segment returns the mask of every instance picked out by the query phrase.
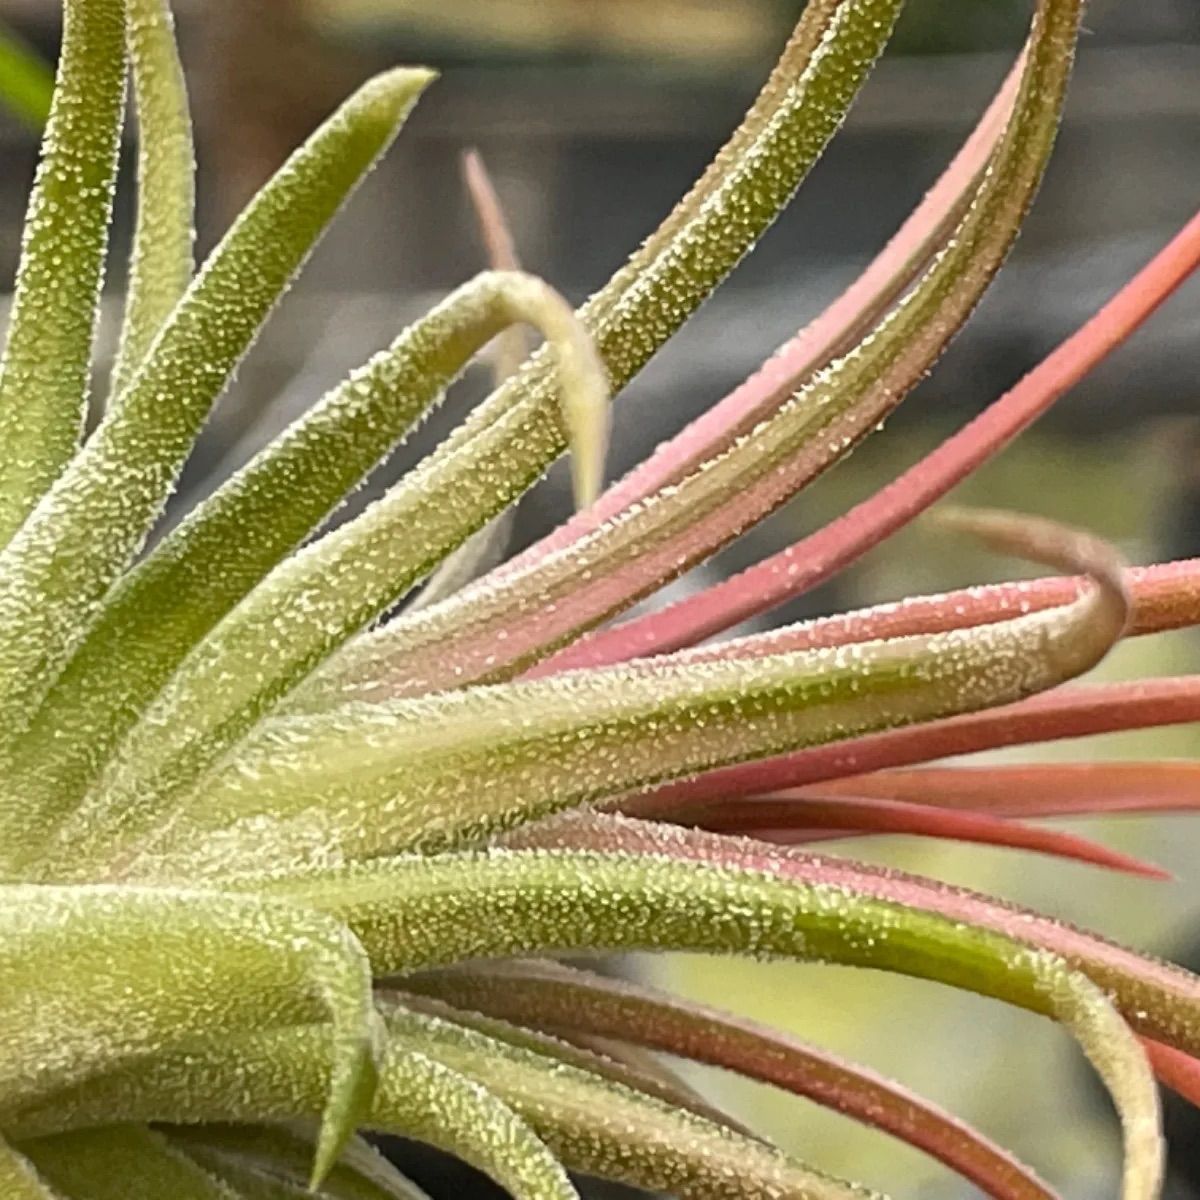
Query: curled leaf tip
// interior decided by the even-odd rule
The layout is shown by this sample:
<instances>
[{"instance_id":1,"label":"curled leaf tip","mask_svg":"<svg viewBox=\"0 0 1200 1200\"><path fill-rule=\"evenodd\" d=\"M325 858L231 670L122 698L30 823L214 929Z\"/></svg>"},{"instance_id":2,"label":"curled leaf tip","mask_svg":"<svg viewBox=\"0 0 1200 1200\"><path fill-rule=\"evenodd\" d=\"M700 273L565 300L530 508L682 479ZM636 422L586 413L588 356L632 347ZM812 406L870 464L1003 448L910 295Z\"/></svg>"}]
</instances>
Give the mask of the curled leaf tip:
<instances>
[{"instance_id":1,"label":"curled leaf tip","mask_svg":"<svg viewBox=\"0 0 1200 1200\"><path fill-rule=\"evenodd\" d=\"M1081 664L1075 668L1080 672L1099 661L1125 633L1132 610L1132 599L1125 577L1125 562L1116 549L1106 540L1051 520L1005 510L947 505L928 513L924 521L947 530L972 535L997 552L1016 555L1057 569L1087 574L1095 589L1083 599L1091 611L1091 619L1080 623L1074 647Z\"/></svg>"},{"instance_id":2,"label":"curled leaf tip","mask_svg":"<svg viewBox=\"0 0 1200 1200\"><path fill-rule=\"evenodd\" d=\"M572 450L572 474L574 499L577 509L586 508L596 501L602 488L609 437L609 418L607 385L601 383L604 371L597 357L594 361L594 370L600 372L598 377L591 372L585 377L581 376L573 390L564 394L564 417Z\"/></svg>"}]
</instances>

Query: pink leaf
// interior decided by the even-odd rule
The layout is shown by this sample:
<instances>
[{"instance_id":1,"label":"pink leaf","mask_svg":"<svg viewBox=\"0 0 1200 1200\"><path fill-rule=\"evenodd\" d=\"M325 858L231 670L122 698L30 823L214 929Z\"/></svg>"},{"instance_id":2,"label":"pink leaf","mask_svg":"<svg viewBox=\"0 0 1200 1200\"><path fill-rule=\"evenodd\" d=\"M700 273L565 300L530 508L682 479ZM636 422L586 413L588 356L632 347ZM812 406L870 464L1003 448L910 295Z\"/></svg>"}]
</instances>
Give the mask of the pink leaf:
<instances>
[{"instance_id":1,"label":"pink leaf","mask_svg":"<svg viewBox=\"0 0 1200 1200\"><path fill-rule=\"evenodd\" d=\"M571 532L563 547L527 554L416 620L399 619L363 642L332 669L329 687L346 696L360 679L387 677L393 695L505 677L669 580L766 516L870 433L916 384L965 322L1007 254L1041 175L1051 142L1046 135L1070 66L1054 43L1073 25L1065 12L1057 32L1039 21L1018 75L1020 104L1002 94L996 114L998 130L985 129L977 150L991 149L963 178L954 177L926 214L938 220L934 229L913 228L885 263L902 276L869 280L868 295L878 291L878 311L834 314L837 319L772 363L747 391L735 396L693 448L702 458L671 455L667 481L634 505L620 499L610 520L596 526L594 509L585 520L591 531Z\"/></svg>"},{"instance_id":2,"label":"pink leaf","mask_svg":"<svg viewBox=\"0 0 1200 1200\"><path fill-rule=\"evenodd\" d=\"M1057 763L976 767L937 767L887 771L824 782L811 791L801 788L801 794L834 797L855 797L903 801L941 808L974 810L1004 817L1025 817L1152 812L1188 812L1200 810L1200 762L1139 762Z\"/></svg>"},{"instance_id":3,"label":"pink leaf","mask_svg":"<svg viewBox=\"0 0 1200 1200\"><path fill-rule=\"evenodd\" d=\"M823 648L973 627L1067 603L1088 585L1085 576L1056 577L966 588L944 594L920 596L807 621L775 630L647 660L654 667L666 664L755 657L787 651ZM1125 636L1137 636L1187 627L1200 622L1200 558L1127 569L1123 578L1133 605ZM529 674L551 674L550 665L545 663Z\"/></svg>"},{"instance_id":4,"label":"pink leaf","mask_svg":"<svg viewBox=\"0 0 1200 1200\"><path fill-rule=\"evenodd\" d=\"M1026 744L1126 730L1200 721L1200 675L1122 683L1068 686L1009 705L907 728L869 735L766 760L713 771L688 782L670 785L630 805L641 815L651 815L682 800L698 801L768 792L1011 745Z\"/></svg>"},{"instance_id":5,"label":"pink leaf","mask_svg":"<svg viewBox=\"0 0 1200 1200\"><path fill-rule=\"evenodd\" d=\"M662 610L590 636L538 667L540 672L609 664L689 646L779 605L829 579L914 518L1005 447L1133 333L1200 265L1200 217L1198 213L1170 243L1093 317L1010 391L937 449L871 497L819 531L736 576Z\"/></svg>"},{"instance_id":6,"label":"pink leaf","mask_svg":"<svg viewBox=\"0 0 1200 1200\"><path fill-rule=\"evenodd\" d=\"M750 1020L624 980L610 979L543 960L433 973L406 980L406 985L463 1007L574 1038L581 1034L610 1038L723 1068L776 1086L886 1132L936 1158L998 1200L1052 1200L1054 1194L1033 1172L976 1130L894 1082L793 1037Z\"/></svg>"},{"instance_id":7,"label":"pink leaf","mask_svg":"<svg viewBox=\"0 0 1200 1200\"><path fill-rule=\"evenodd\" d=\"M1089 932L995 898L901 872L732 837L597 814L572 814L511 834L505 845L609 853L640 854L755 871L811 885L823 884L894 903L995 932L1062 957L1108 992L1126 1019L1139 1033L1189 1053L1200 1052L1200 979L1185 970L1129 950Z\"/></svg>"},{"instance_id":8,"label":"pink leaf","mask_svg":"<svg viewBox=\"0 0 1200 1200\"><path fill-rule=\"evenodd\" d=\"M658 811L658 819L720 833L739 834L774 843L795 844L813 840L813 833L843 832L849 835L865 833L914 835L1035 851L1159 880L1172 877L1160 868L1086 839L1054 830L1031 826L985 813L951 811L900 800L845 793L823 794L821 789L682 806L678 811Z\"/></svg>"},{"instance_id":9,"label":"pink leaf","mask_svg":"<svg viewBox=\"0 0 1200 1200\"><path fill-rule=\"evenodd\" d=\"M1161 1082L1195 1106L1200 1107L1200 1060L1179 1050L1144 1037L1142 1043L1155 1073Z\"/></svg>"},{"instance_id":10,"label":"pink leaf","mask_svg":"<svg viewBox=\"0 0 1200 1200\"><path fill-rule=\"evenodd\" d=\"M782 404L803 382L853 344L910 285L944 242L968 202L979 175L1004 130L1018 91L1026 57L1020 56L981 119L948 168L876 258L841 295L739 387L662 446L621 481L609 488L593 505L559 527L495 574L497 578L537 561L595 531L608 520L680 478Z\"/></svg>"}]
</instances>

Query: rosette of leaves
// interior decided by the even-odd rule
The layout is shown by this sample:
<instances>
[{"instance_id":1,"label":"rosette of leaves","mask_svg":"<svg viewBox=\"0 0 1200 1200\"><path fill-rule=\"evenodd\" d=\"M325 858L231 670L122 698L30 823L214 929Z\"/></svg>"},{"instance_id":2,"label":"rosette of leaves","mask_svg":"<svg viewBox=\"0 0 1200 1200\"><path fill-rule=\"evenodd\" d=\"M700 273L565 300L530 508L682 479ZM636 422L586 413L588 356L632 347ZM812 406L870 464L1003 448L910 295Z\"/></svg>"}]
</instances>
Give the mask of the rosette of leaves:
<instances>
[{"instance_id":1,"label":"rosette of leaves","mask_svg":"<svg viewBox=\"0 0 1200 1200\"><path fill-rule=\"evenodd\" d=\"M625 384L752 246L819 156L888 40L901 0L812 0L757 102L697 186L607 285L576 314L545 284L506 266L469 281L331 392L146 553L143 548L211 407L322 230L393 136L432 75L399 69L367 83L280 169L197 272L191 259L192 146L169 13L159 0L69 0L55 96L30 205L0 384L0 1180L11 1198L406 1197L416 1189L361 1142L361 1130L400 1132L463 1158L524 1200L569 1200L571 1170L696 1198L860 1195L854 1187L779 1152L681 1086L645 1049L717 1064L810 1097L922 1147L998 1198L1051 1196L1036 1175L965 1124L865 1069L728 1014L565 966L570 951L687 950L829 961L933 979L1052 1017L1078 1040L1109 1089L1122 1119L1128 1200L1155 1195L1162 1169L1154 1071L1187 1096L1199 1092L1200 981L1183 971L1001 901L801 849L832 830L972 838L1145 871L1108 849L1020 821L1048 812L1191 807L1197 794L1193 764L984 769L918 765L993 745L1197 718L1200 686L1187 677L1111 687L1065 686L1120 638L1200 621L1196 562L1126 569L1102 542L1036 519L961 511L942 520L1067 574L895 604L700 647L698 642L813 585L920 512L1029 423L1153 310L1200 258L1200 224L1192 223L1093 320L962 433L833 525L720 586L633 621L612 619L783 503L872 431L933 364L999 268L1036 191L1060 119L1082 2L1038 0L1026 48L975 133L922 205L854 286L742 387L612 488L600 491L607 397ZM535 326L546 342L419 467L353 520L324 528L339 503L438 401L468 359L515 323ZM102 419L85 436L84 421L127 70L140 126L139 211L122 338ZM501 514L570 446L581 512L547 539L481 576Z\"/></svg>"}]
</instances>

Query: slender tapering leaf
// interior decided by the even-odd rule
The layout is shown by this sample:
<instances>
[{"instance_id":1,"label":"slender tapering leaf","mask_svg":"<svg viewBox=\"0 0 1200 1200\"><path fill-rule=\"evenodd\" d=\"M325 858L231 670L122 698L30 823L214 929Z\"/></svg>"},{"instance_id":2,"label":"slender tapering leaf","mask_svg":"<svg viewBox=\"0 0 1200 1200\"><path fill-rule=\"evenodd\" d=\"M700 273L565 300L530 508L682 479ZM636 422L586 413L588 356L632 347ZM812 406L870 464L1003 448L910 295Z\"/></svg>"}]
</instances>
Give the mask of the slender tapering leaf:
<instances>
[{"instance_id":1,"label":"slender tapering leaf","mask_svg":"<svg viewBox=\"0 0 1200 1200\"><path fill-rule=\"evenodd\" d=\"M818 587L907 523L1005 447L1130 337L1187 279L1200 262L1200 218L1198 214L1100 310L999 400L920 462L826 526L716 586L571 646L543 667L550 671L609 663L658 654L696 643Z\"/></svg>"},{"instance_id":2,"label":"slender tapering leaf","mask_svg":"<svg viewBox=\"0 0 1200 1200\"><path fill-rule=\"evenodd\" d=\"M85 643L74 656L14 753L6 784L0 784L0 806L8 840L0 856L14 862L39 844L71 809L109 755L197 641L327 517L330 512L445 390L456 375L487 342L517 321L540 328L556 348L567 395L583 416L583 427L604 422L607 399L604 375L585 333L564 300L541 281L524 274L488 272L465 285L357 371L204 503L143 562L118 584ZM272 634L255 614L281 604L287 610L297 580L323 584L320 610L311 607L299 622L317 640L337 636L338 622L361 620L357 546L341 554L349 563L340 571L319 551L284 567L267 591L249 599L229 632L218 631L217 642L191 670L194 679L234 654L247 654L259 666L276 663L279 628ZM200 713L186 729L188 740L201 747L207 719ZM177 707L198 695L178 687L166 700ZM252 697L260 684L257 673L242 690ZM221 695L227 706L242 698ZM212 693L201 706L211 712Z\"/></svg>"},{"instance_id":3,"label":"slender tapering leaf","mask_svg":"<svg viewBox=\"0 0 1200 1200\"><path fill-rule=\"evenodd\" d=\"M475 1078L521 1113L568 1166L579 1172L624 1183L649 1191L707 1200L764 1200L779 1193L811 1200L867 1200L864 1192L788 1158L772 1147L606 1078L443 1019L415 1012L383 1001L383 1010L395 1045L421 1051Z\"/></svg>"},{"instance_id":4,"label":"slender tapering leaf","mask_svg":"<svg viewBox=\"0 0 1200 1200\"><path fill-rule=\"evenodd\" d=\"M571 1041L490 1016L473 1006L458 1008L443 1001L430 991L418 992L409 990L406 978L401 989L390 985L384 990L377 990L377 997L386 998L408 1010L439 1018L486 1036L629 1089L647 1094L675 1108L687 1111L712 1124L724 1126L746 1135L755 1136L729 1116L705 1101L673 1074L662 1069L662 1064L644 1057L634 1062L616 1056L623 1050L630 1054L630 1048L607 1043L601 1048L586 1044L583 1037Z\"/></svg>"},{"instance_id":5,"label":"slender tapering leaf","mask_svg":"<svg viewBox=\"0 0 1200 1200\"><path fill-rule=\"evenodd\" d=\"M582 850L591 853L650 856L763 872L809 886L826 886L849 893L866 895L969 928L987 929L1064 960L1105 990L1128 1022L1141 1034L1193 1053L1200 1050L1200 976L1034 911L980 893L902 872L743 839L675 828L660 823L584 812L541 823L504 839L506 848Z\"/></svg>"},{"instance_id":6,"label":"slender tapering leaf","mask_svg":"<svg viewBox=\"0 0 1200 1200\"><path fill-rule=\"evenodd\" d=\"M173 19L168 0L129 0L129 45L138 124L138 210L121 337L109 391L114 398L124 392L158 332L190 283L193 271L194 151L186 86L175 43Z\"/></svg>"},{"instance_id":7,"label":"slender tapering leaf","mask_svg":"<svg viewBox=\"0 0 1200 1200\"><path fill-rule=\"evenodd\" d=\"M792 83L772 93L752 122L755 132L741 154L724 159L704 200L626 287L619 298L594 319L582 311L615 388L623 385L735 265L773 219L835 131L890 32L900 0L843 0L815 8L823 25L819 49ZM333 573L352 560L357 573L355 621L342 620L336 631L341 640L362 627L528 487L566 445L559 390L544 368L519 377L481 409L442 449L360 520L331 535L317 552L329 567L310 586L294 588L285 601L289 613L316 612ZM250 703L229 714L229 725L236 730L297 681L298 664L307 670L337 643L326 613L319 624L289 632L286 640L295 646L272 676L261 679Z\"/></svg>"},{"instance_id":8,"label":"slender tapering leaf","mask_svg":"<svg viewBox=\"0 0 1200 1200\"><path fill-rule=\"evenodd\" d=\"M1120 635L1127 615L1118 562L1106 546L1055 525L978 512L975 527L1000 539L1006 548L1095 567L1104 582L1075 606L974 630L855 647L688 668L587 673L372 705L352 704L327 714L278 718L200 785L183 813L151 795L149 779L103 796L65 829L55 856L67 870L81 872L138 842L144 854L131 870L170 879L176 872L251 873L266 846L284 863L330 862L461 843L573 805L613 799L640 787L793 747L838 741L864 732L998 704L1056 684L1093 665Z\"/></svg>"},{"instance_id":9,"label":"slender tapering leaf","mask_svg":"<svg viewBox=\"0 0 1200 1200\"><path fill-rule=\"evenodd\" d=\"M406 607L411 612L427 607L452 594L499 563L511 539L516 513L515 507L510 507L465 541L441 563ZM487 168L478 152L472 149L463 158L464 180L486 250L490 267L494 270L520 270L521 266L513 234ZM519 327L500 334L493 352L492 379L498 387L519 370L529 351L528 339Z\"/></svg>"},{"instance_id":10,"label":"slender tapering leaf","mask_svg":"<svg viewBox=\"0 0 1200 1200\"><path fill-rule=\"evenodd\" d=\"M389 142L431 76L427 71L391 71L367 84L326 123L257 196L214 253L160 333L151 356L84 447L0 556L0 622L6 634L0 648L0 712L9 731L28 720L28 708L43 696L93 616L98 602L142 546L212 405L266 317L343 201Z\"/></svg>"},{"instance_id":11,"label":"slender tapering leaf","mask_svg":"<svg viewBox=\"0 0 1200 1200\"><path fill-rule=\"evenodd\" d=\"M310 1132L303 1123L284 1126L205 1125L197 1127L176 1127L168 1131L171 1142L212 1169L233 1165L259 1176L285 1180L305 1193L314 1155L315 1131ZM319 1195L335 1200L430 1200L425 1192L395 1168L381 1153L359 1136L349 1141L334 1166L323 1180Z\"/></svg>"},{"instance_id":12,"label":"slender tapering leaf","mask_svg":"<svg viewBox=\"0 0 1200 1200\"><path fill-rule=\"evenodd\" d=\"M405 980L405 988L448 999L458 1006L574 1037L589 1035L624 1041L726 1069L778 1086L889 1133L935 1157L998 1200L1056 1200L1055 1194L1030 1170L976 1130L895 1083L780 1031L626 979L603 976L550 961L529 960L425 973Z\"/></svg>"},{"instance_id":13,"label":"slender tapering leaf","mask_svg":"<svg viewBox=\"0 0 1200 1200\"><path fill-rule=\"evenodd\" d=\"M223 1027L231 1031L257 1022L285 1020L324 1006L335 1030L336 1051L316 1169L325 1172L370 1102L379 1047L367 965L359 946L343 927L317 915L254 897L104 886L73 888L8 886L0 890L0 1086L11 1104L86 1075L89 1070Z\"/></svg>"},{"instance_id":14,"label":"slender tapering leaf","mask_svg":"<svg viewBox=\"0 0 1200 1200\"><path fill-rule=\"evenodd\" d=\"M37 177L29 202L7 340L0 366L0 546L7 542L77 450L86 411L97 311L115 182L125 80L125 0L67 0L64 12L64 33L55 89Z\"/></svg>"},{"instance_id":15,"label":"slender tapering leaf","mask_svg":"<svg viewBox=\"0 0 1200 1200\"><path fill-rule=\"evenodd\" d=\"M997 933L837 887L791 881L764 855L753 870L662 857L553 852L395 859L279 884L276 890L345 919L363 940L377 973L446 964L462 960L581 948L683 950L781 955L878 968L939 980L1054 1017L1072 1031L1111 1091L1124 1123L1126 1143L1125 1197L1154 1197L1162 1174L1155 1087L1140 1045L1101 989L1058 957ZM1193 1014L1188 1036L1200 1045L1200 1020Z\"/></svg>"},{"instance_id":16,"label":"slender tapering leaf","mask_svg":"<svg viewBox=\"0 0 1200 1200\"><path fill-rule=\"evenodd\" d=\"M315 1116L320 1110L331 1070L331 1045L327 1031L311 1025L238 1038L195 1042L185 1050L152 1055L131 1066L111 1071L20 1110L0 1104L6 1126L25 1136L95 1124L97 1112L112 1120L156 1120L190 1124L201 1122L271 1123ZM363 1123L375 1129L417 1139L455 1155L489 1175L518 1200L579 1200L566 1172L522 1117L475 1080L406 1046L385 1055L373 1106Z\"/></svg>"},{"instance_id":17,"label":"slender tapering leaf","mask_svg":"<svg viewBox=\"0 0 1200 1200\"><path fill-rule=\"evenodd\" d=\"M412 692L506 677L681 573L763 518L872 432L926 373L969 316L1007 255L1035 194L1050 155L1066 91L1081 6L1078 0L1043 0L1028 48L1021 90L1004 135L980 178L970 205L917 285L862 341L817 376L774 415L678 483L671 484L576 543L470 589L434 612L398 622L349 649L329 667L329 689L343 696L356 685L364 696L385 687Z\"/></svg>"}]
</instances>

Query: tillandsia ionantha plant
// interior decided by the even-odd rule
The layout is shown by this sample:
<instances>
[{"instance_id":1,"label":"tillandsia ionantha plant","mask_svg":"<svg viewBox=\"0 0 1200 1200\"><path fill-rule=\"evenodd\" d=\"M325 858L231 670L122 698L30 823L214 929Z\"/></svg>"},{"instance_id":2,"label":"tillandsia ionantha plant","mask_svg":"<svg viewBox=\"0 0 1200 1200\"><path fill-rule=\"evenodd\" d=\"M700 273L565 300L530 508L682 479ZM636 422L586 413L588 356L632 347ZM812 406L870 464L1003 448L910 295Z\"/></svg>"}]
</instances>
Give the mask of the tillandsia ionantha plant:
<instances>
[{"instance_id":1,"label":"tillandsia ionantha plant","mask_svg":"<svg viewBox=\"0 0 1200 1200\"><path fill-rule=\"evenodd\" d=\"M822 152L888 39L902 0L810 0L774 73L714 164L662 226L577 314L546 286L498 259L331 392L147 552L143 549L206 415L312 246L433 77L400 69L370 81L300 148L193 272L191 134L169 13L160 0L68 0L57 86L28 218L0 379L0 1176L5 1200L271 1197L412 1198L416 1188L361 1141L360 1130L401 1132L474 1163L522 1200L570 1200L570 1170L700 1199L862 1194L745 1131L631 1047L713 1063L815 1099L921 1147L997 1198L1046 1200L1052 1189L983 1135L873 1073L743 1019L566 965L570 951L687 950L824 960L933 979L1050 1016L1076 1038L1109 1088L1123 1125L1127 1200L1156 1195L1162 1167L1155 1076L1200 1099L1200 979L1003 901L799 848L830 833L897 830L1001 843L1136 871L1150 868L1093 844L1020 821L1046 813L1193 807L1200 782L1195 764L928 769L927 761L1003 744L1200 718L1200 681L1186 677L1111 686L1060 686L1094 665L1118 638L1200 622L1200 563L1126 569L1103 542L1035 518L957 510L941 520L1065 574L907 601L699 647L701 641L812 586L920 512L1034 419L1144 319L1200 259L1200 220L1192 223L1085 327L942 448L834 524L736 578L646 617L610 620L777 507L872 432L930 367L1000 267L1037 189L1059 122L1083 0L1037 0L1027 44L995 101L942 180L857 283L742 387L613 487L600 491L607 403L752 246ZM479 349L515 324L534 325L547 340L430 458L354 519L322 531L333 509L431 407ZM122 336L102 419L83 435L127 69L140 124L139 210ZM472 579L494 548L497 519L570 445L580 512L543 542Z\"/></svg>"}]
</instances>

